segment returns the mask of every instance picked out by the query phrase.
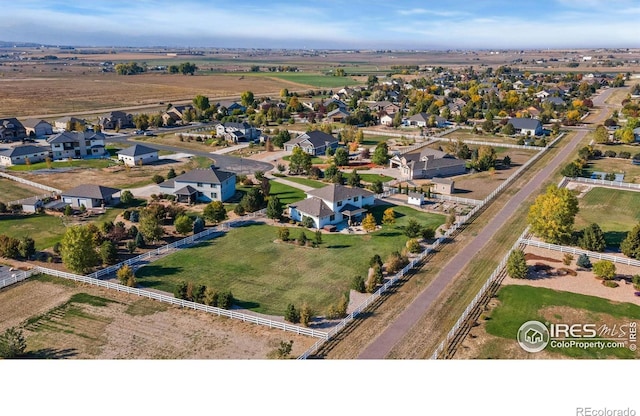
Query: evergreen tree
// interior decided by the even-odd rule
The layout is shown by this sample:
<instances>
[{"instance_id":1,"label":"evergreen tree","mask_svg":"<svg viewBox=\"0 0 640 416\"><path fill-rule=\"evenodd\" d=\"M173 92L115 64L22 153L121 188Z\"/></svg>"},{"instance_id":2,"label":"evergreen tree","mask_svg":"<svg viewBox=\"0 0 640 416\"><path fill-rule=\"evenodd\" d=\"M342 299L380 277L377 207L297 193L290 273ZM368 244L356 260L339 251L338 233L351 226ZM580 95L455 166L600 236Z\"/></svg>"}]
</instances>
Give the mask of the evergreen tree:
<instances>
[{"instance_id":1,"label":"evergreen tree","mask_svg":"<svg viewBox=\"0 0 640 416\"><path fill-rule=\"evenodd\" d=\"M592 265L589 258L586 254L581 254L576 261L576 265L579 267L586 269L591 269Z\"/></svg>"},{"instance_id":2,"label":"evergreen tree","mask_svg":"<svg viewBox=\"0 0 640 416\"><path fill-rule=\"evenodd\" d=\"M602 252L606 249L606 243L604 234L598 224L592 223L583 230L582 231L582 235L577 244L583 249L591 251Z\"/></svg>"},{"instance_id":3,"label":"evergreen tree","mask_svg":"<svg viewBox=\"0 0 640 416\"><path fill-rule=\"evenodd\" d=\"M281 203L279 199L276 195L270 197L267 205L266 214L269 219L276 220L280 220L282 217L284 208Z\"/></svg>"},{"instance_id":4,"label":"evergreen tree","mask_svg":"<svg viewBox=\"0 0 640 416\"><path fill-rule=\"evenodd\" d=\"M629 257L636 259L640 259L640 224L637 224L627 235L625 239L621 242L620 248L623 254Z\"/></svg>"},{"instance_id":5,"label":"evergreen tree","mask_svg":"<svg viewBox=\"0 0 640 416\"><path fill-rule=\"evenodd\" d=\"M285 320L295 324L300 322L300 314L293 304L288 304L284 317Z\"/></svg>"},{"instance_id":6,"label":"evergreen tree","mask_svg":"<svg viewBox=\"0 0 640 416\"><path fill-rule=\"evenodd\" d=\"M507 272L510 277L519 279L523 279L527 277L528 268L524 254L523 250L513 250L509 256L507 263Z\"/></svg>"}]
</instances>

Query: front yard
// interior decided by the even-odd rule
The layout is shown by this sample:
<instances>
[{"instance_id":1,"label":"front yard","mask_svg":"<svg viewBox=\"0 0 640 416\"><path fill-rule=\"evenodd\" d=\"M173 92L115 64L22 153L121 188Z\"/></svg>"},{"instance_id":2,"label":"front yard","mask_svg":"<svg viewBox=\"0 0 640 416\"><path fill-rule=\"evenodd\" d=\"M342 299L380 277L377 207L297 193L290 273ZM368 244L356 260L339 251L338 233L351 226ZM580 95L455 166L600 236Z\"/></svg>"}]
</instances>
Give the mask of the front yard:
<instances>
[{"instance_id":1,"label":"front yard","mask_svg":"<svg viewBox=\"0 0 640 416\"><path fill-rule=\"evenodd\" d=\"M139 270L137 276L140 285L173 293L176 283L183 280L212 287L218 290L231 290L239 305L258 312L282 316L289 302L299 306L306 301L318 315L323 315L329 305L334 304L343 293L347 292L352 278L358 274L366 278L369 260L377 253L384 259L394 251L401 251L408 239L401 230L409 218L414 218L424 225L436 228L446 220L443 215L422 213L407 207L395 206L397 223L367 235L322 234L323 241L319 248L302 247L292 244L276 242L278 226L257 223L234 229L225 235L195 247L179 251ZM291 238L296 239L303 230L309 239L313 238L314 231L297 227L291 227ZM386 205L380 205L372 210L380 223Z\"/></svg>"}]
</instances>

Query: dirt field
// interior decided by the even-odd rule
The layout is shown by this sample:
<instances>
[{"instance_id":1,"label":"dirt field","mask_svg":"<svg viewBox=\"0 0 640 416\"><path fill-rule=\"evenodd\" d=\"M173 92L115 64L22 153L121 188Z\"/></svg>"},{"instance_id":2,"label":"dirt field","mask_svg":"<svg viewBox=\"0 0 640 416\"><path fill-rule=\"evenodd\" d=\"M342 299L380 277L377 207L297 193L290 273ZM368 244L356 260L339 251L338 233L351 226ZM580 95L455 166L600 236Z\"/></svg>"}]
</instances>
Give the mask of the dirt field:
<instances>
[{"instance_id":1,"label":"dirt field","mask_svg":"<svg viewBox=\"0 0 640 416\"><path fill-rule=\"evenodd\" d=\"M93 287L77 285L72 282L54 280L55 282L30 280L0 291L0 332L12 326L22 327L26 338L28 356L39 358L113 359L264 359L284 341L294 340L291 357L298 356L316 342L316 339L199 312L182 309L150 300ZM73 300L72 295L82 296L91 295L90 302ZM106 301L101 305L93 296Z\"/></svg>"}]
</instances>

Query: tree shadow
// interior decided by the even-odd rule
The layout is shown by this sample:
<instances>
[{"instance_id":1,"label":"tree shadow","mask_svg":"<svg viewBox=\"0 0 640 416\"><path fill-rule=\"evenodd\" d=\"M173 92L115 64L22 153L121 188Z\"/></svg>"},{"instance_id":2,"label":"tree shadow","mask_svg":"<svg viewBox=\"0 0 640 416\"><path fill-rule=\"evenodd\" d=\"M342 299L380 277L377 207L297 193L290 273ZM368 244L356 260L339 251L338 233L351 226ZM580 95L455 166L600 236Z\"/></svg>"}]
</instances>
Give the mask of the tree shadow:
<instances>
[{"instance_id":1,"label":"tree shadow","mask_svg":"<svg viewBox=\"0 0 640 416\"><path fill-rule=\"evenodd\" d=\"M608 231L604 232L604 236L606 243L607 247L614 248L618 249L623 240L627 237L628 232L624 231Z\"/></svg>"},{"instance_id":2,"label":"tree shadow","mask_svg":"<svg viewBox=\"0 0 640 416\"><path fill-rule=\"evenodd\" d=\"M65 359L74 357L78 354L76 348L62 349L45 348L41 349L27 352L22 358L27 359Z\"/></svg>"},{"instance_id":3,"label":"tree shadow","mask_svg":"<svg viewBox=\"0 0 640 416\"><path fill-rule=\"evenodd\" d=\"M351 245L343 244L337 244L333 245L330 245L326 246L326 248L331 249L338 249L347 248L351 247Z\"/></svg>"},{"instance_id":4,"label":"tree shadow","mask_svg":"<svg viewBox=\"0 0 640 416\"><path fill-rule=\"evenodd\" d=\"M256 302L250 301L245 301L237 299L234 298L234 308L241 309L245 309L252 310L256 309L260 307L260 304Z\"/></svg>"},{"instance_id":5,"label":"tree shadow","mask_svg":"<svg viewBox=\"0 0 640 416\"><path fill-rule=\"evenodd\" d=\"M401 233L397 231L394 231L390 232L381 232L377 234L376 235L376 236L381 237L396 237L401 235Z\"/></svg>"}]
</instances>

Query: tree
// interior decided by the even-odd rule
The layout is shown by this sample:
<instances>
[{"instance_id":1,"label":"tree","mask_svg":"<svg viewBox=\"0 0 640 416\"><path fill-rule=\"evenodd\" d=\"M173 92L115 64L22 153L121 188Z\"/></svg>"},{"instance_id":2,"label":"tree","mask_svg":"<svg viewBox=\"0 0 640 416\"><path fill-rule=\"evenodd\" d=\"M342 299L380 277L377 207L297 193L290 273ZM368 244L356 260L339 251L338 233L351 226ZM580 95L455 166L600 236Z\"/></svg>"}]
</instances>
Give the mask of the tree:
<instances>
[{"instance_id":1,"label":"tree","mask_svg":"<svg viewBox=\"0 0 640 416\"><path fill-rule=\"evenodd\" d=\"M512 123L507 123L501 130L501 132L502 134L510 136L515 134L515 129Z\"/></svg>"},{"instance_id":2,"label":"tree","mask_svg":"<svg viewBox=\"0 0 640 416\"><path fill-rule=\"evenodd\" d=\"M507 154L503 159L502 165L507 168L510 167L512 162L510 157Z\"/></svg>"},{"instance_id":3,"label":"tree","mask_svg":"<svg viewBox=\"0 0 640 416\"><path fill-rule=\"evenodd\" d=\"M320 246L318 245L322 244L322 233L320 230L316 230L315 235L314 233L314 238L313 242L315 246Z\"/></svg>"},{"instance_id":4,"label":"tree","mask_svg":"<svg viewBox=\"0 0 640 416\"><path fill-rule=\"evenodd\" d=\"M528 269L528 268L523 250L513 250L510 254L507 263L507 272L509 276L513 278L522 279L526 278Z\"/></svg>"},{"instance_id":5,"label":"tree","mask_svg":"<svg viewBox=\"0 0 640 416\"><path fill-rule=\"evenodd\" d=\"M154 242L159 240L164 234L164 230L160 223L160 220L148 209L143 210L140 217L139 231L141 232L146 240Z\"/></svg>"},{"instance_id":6,"label":"tree","mask_svg":"<svg viewBox=\"0 0 640 416\"><path fill-rule=\"evenodd\" d=\"M156 174L154 176L153 174L152 180L154 183L159 184L163 182L164 182L164 177L162 175Z\"/></svg>"},{"instance_id":7,"label":"tree","mask_svg":"<svg viewBox=\"0 0 640 416\"><path fill-rule=\"evenodd\" d=\"M259 210L263 207L264 203L264 197L260 189L256 188L251 188L243 197L240 204L246 212L254 212Z\"/></svg>"},{"instance_id":8,"label":"tree","mask_svg":"<svg viewBox=\"0 0 640 416\"><path fill-rule=\"evenodd\" d=\"M141 232L137 232L135 237L134 240L137 248L138 247L143 247L145 246L145 242L143 234Z\"/></svg>"},{"instance_id":9,"label":"tree","mask_svg":"<svg viewBox=\"0 0 640 416\"><path fill-rule=\"evenodd\" d=\"M84 274L98 263L98 255L94 249L93 240L93 234L87 226L72 226L67 228L61 242L61 255L64 265L69 269L77 273Z\"/></svg>"},{"instance_id":10,"label":"tree","mask_svg":"<svg viewBox=\"0 0 640 416\"><path fill-rule=\"evenodd\" d=\"M193 233L196 234L200 233L200 232L204 231L205 227L205 222L203 218L199 216L197 217L196 217L193 223Z\"/></svg>"},{"instance_id":11,"label":"tree","mask_svg":"<svg viewBox=\"0 0 640 416\"><path fill-rule=\"evenodd\" d=\"M24 236L19 242L18 246L18 250L21 257L28 260L36 253L35 242L32 238L28 236Z\"/></svg>"},{"instance_id":12,"label":"tree","mask_svg":"<svg viewBox=\"0 0 640 416\"><path fill-rule=\"evenodd\" d=\"M312 164L312 159L311 155L303 151L299 146L295 146L292 151L289 162L289 172L294 175L298 175L304 173L308 173L311 168Z\"/></svg>"},{"instance_id":13,"label":"tree","mask_svg":"<svg viewBox=\"0 0 640 416\"><path fill-rule=\"evenodd\" d=\"M103 264L110 265L116 263L117 259L117 248L113 242L109 240L105 240L100 247L100 256Z\"/></svg>"},{"instance_id":14,"label":"tree","mask_svg":"<svg viewBox=\"0 0 640 416\"><path fill-rule=\"evenodd\" d=\"M596 276L601 278L605 280L613 280L616 274L616 267L614 263L608 260L602 260L593 264L593 272Z\"/></svg>"},{"instance_id":15,"label":"tree","mask_svg":"<svg viewBox=\"0 0 640 416\"><path fill-rule=\"evenodd\" d=\"M421 235L421 228L420 224L415 220L416 219L410 218L404 228L404 232L407 237L411 238L415 238Z\"/></svg>"},{"instance_id":16,"label":"tree","mask_svg":"<svg viewBox=\"0 0 640 416\"><path fill-rule=\"evenodd\" d=\"M368 213L362 221L362 228L367 232L371 232L376 230L377 223L376 222L375 218L372 213Z\"/></svg>"},{"instance_id":17,"label":"tree","mask_svg":"<svg viewBox=\"0 0 640 416\"><path fill-rule=\"evenodd\" d=\"M589 258L586 254L581 254L576 261L576 265L579 267L586 269L591 269L592 265Z\"/></svg>"},{"instance_id":18,"label":"tree","mask_svg":"<svg viewBox=\"0 0 640 416\"><path fill-rule=\"evenodd\" d=\"M300 323L306 327L308 327L309 324L313 317L313 311L309 305L307 304L309 303L304 302L301 307L299 312L300 318Z\"/></svg>"},{"instance_id":19,"label":"tree","mask_svg":"<svg viewBox=\"0 0 640 416\"><path fill-rule=\"evenodd\" d=\"M131 204L134 200L134 197L131 191L127 190L123 190L120 197L120 202L123 204L127 205Z\"/></svg>"},{"instance_id":20,"label":"tree","mask_svg":"<svg viewBox=\"0 0 640 416\"><path fill-rule=\"evenodd\" d=\"M148 114L144 113L140 113L133 116L133 122L137 129L142 130L146 130L149 126L149 118Z\"/></svg>"},{"instance_id":21,"label":"tree","mask_svg":"<svg viewBox=\"0 0 640 416\"><path fill-rule=\"evenodd\" d=\"M345 147L340 147L336 149L334 156L334 162L336 166L347 166L349 163L348 156L348 152Z\"/></svg>"},{"instance_id":22,"label":"tree","mask_svg":"<svg viewBox=\"0 0 640 416\"><path fill-rule=\"evenodd\" d=\"M282 148L284 147L284 143L290 140L291 138L290 133L286 130L281 130L273 137L271 141L272 141L273 145Z\"/></svg>"},{"instance_id":23,"label":"tree","mask_svg":"<svg viewBox=\"0 0 640 416\"><path fill-rule=\"evenodd\" d=\"M21 330L15 327L10 327L0 337L0 358L9 359L17 358L23 355L26 349L26 341Z\"/></svg>"},{"instance_id":24,"label":"tree","mask_svg":"<svg viewBox=\"0 0 640 416\"><path fill-rule=\"evenodd\" d=\"M278 238L282 241L284 242L289 241L290 236L290 232L288 227L280 227L278 230Z\"/></svg>"},{"instance_id":25,"label":"tree","mask_svg":"<svg viewBox=\"0 0 640 416\"><path fill-rule=\"evenodd\" d=\"M174 290L174 297L180 299L186 300L187 298L187 287L188 285L186 281L182 280L183 281L178 282Z\"/></svg>"},{"instance_id":26,"label":"tree","mask_svg":"<svg viewBox=\"0 0 640 416\"><path fill-rule=\"evenodd\" d=\"M352 169L354 170L348 175L347 180L347 185L351 186L352 187L361 187L361 178L356 169Z\"/></svg>"},{"instance_id":27,"label":"tree","mask_svg":"<svg viewBox=\"0 0 640 416\"><path fill-rule=\"evenodd\" d=\"M269 198L267 205L266 214L269 219L276 220L280 220L282 217L284 208L282 204L277 196L274 195Z\"/></svg>"},{"instance_id":28,"label":"tree","mask_svg":"<svg viewBox=\"0 0 640 416\"><path fill-rule=\"evenodd\" d=\"M184 62L186 63L181 63L178 67L178 72L182 74L183 75L194 75L195 71L198 69L196 65L189 62Z\"/></svg>"},{"instance_id":29,"label":"tree","mask_svg":"<svg viewBox=\"0 0 640 416\"><path fill-rule=\"evenodd\" d=\"M354 276L351 282L351 289L355 290L360 293L364 293L366 288L365 287L365 282L363 277L359 275L355 276Z\"/></svg>"},{"instance_id":30,"label":"tree","mask_svg":"<svg viewBox=\"0 0 640 416\"><path fill-rule=\"evenodd\" d=\"M392 208L388 208L383 212L383 216L382 223L385 225L391 225L395 223L396 221L395 216L395 212Z\"/></svg>"},{"instance_id":31,"label":"tree","mask_svg":"<svg viewBox=\"0 0 640 416\"><path fill-rule=\"evenodd\" d=\"M534 234L549 243L562 243L570 240L572 232L575 217L578 211L578 200L571 190L553 185L547 187L546 193L537 197L533 205L530 207L528 215L528 222Z\"/></svg>"},{"instance_id":32,"label":"tree","mask_svg":"<svg viewBox=\"0 0 640 416\"><path fill-rule=\"evenodd\" d=\"M636 259L640 259L640 224L637 224L627 235L620 245L620 249L625 256L630 257Z\"/></svg>"},{"instance_id":33,"label":"tree","mask_svg":"<svg viewBox=\"0 0 640 416\"><path fill-rule=\"evenodd\" d=\"M209 109L210 105L209 98L205 96L201 95L196 95L193 99L193 101L194 107L203 112L208 109Z\"/></svg>"},{"instance_id":34,"label":"tree","mask_svg":"<svg viewBox=\"0 0 640 416\"><path fill-rule=\"evenodd\" d=\"M241 102L244 107L249 107L253 105L254 99L254 94L250 91L246 91L241 94Z\"/></svg>"},{"instance_id":35,"label":"tree","mask_svg":"<svg viewBox=\"0 0 640 416\"><path fill-rule=\"evenodd\" d=\"M598 125L595 130L594 134L594 138L597 144L598 143L599 143L603 144L608 142L609 138L609 134L605 126L603 125Z\"/></svg>"},{"instance_id":36,"label":"tree","mask_svg":"<svg viewBox=\"0 0 640 416\"><path fill-rule=\"evenodd\" d=\"M117 278L120 284L129 286L133 286L134 285L129 285L130 282L134 280L134 274L133 270L129 265L125 264L117 270L116 275Z\"/></svg>"},{"instance_id":37,"label":"tree","mask_svg":"<svg viewBox=\"0 0 640 416\"><path fill-rule=\"evenodd\" d=\"M421 250L421 246L418 240L414 238L407 240L406 246L410 253L414 253L415 254L420 252Z\"/></svg>"},{"instance_id":38,"label":"tree","mask_svg":"<svg viewBox=\"0 0 640 416\"><path fill-rule=\"evenodd\" d=\"M166 176L167 179L172 179L176 177L177 176L175 171L174 168L170 168Z\"/></svg>"},{"instance_id":39,"label":"tree","mask_svg":"<svg viewBox=\"0 0 640 416\"><path fill-rule=\"evenodd\" d=\"M389 152L387 143L383 141L377 145L374 151L373 155L371 159L374 164L382 166L386 165L389 159Z\"/></svg>"},{"instance_id":40,"label":"tree","mask_svg":"<svg viewBox=\"0 0 640 416\"><path fill-rule=\"evenodd\" d=\"M288 304L287 307L284 317L285 320L295 324L300 322L300 314L293 304Z\"/></svg>"},{"instance_id":41,"label":"tree","mask_svg":"<svg viewBox=\"0 0 640 416\"><path fill-rule=\"evenodd\" d=\"M176 230L179 234L186 235L193 231L193 219L187 215L180 215L174 220L174 225Z\"/></svg>"},{"instance_id":42,"label":"tree","mask_svg":"<svg viewBox=\"0 0 640 416\"><path fill-rule=\"evenodd\" d=\"M203 218L211 222L216 224L223 221L227 218L227 212L224 205L221 201L213 201L207 204L203 210Z\"/></svg>"},{"instance_id":43,"label":"tree","mask_svg":"<svg viewBox=\"0 0 640 416\"><path fill-rule=\"evenodd\" d=\"M603 252L606 248L606 243L604 233L597 223L593 223L582 230L582 235L578 242L578 244L582 249L599 252Z\"/></svg>"},{"instance_id":44,"label":"tree","mask_svg":"<svg viewBox=\"0 0 640 416\"><path fill-rule=\"evenodd\" d=\"M382 181L379 179L375 179L370 186L370 190L375 193L377 194L381 194L384 190Z\"/></svg>"}]
</instances>

